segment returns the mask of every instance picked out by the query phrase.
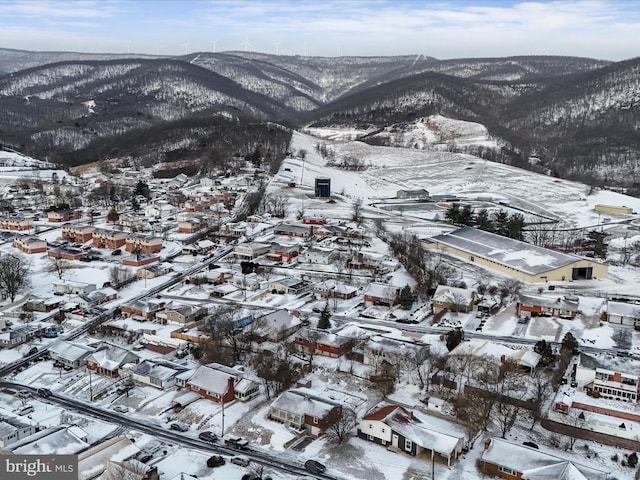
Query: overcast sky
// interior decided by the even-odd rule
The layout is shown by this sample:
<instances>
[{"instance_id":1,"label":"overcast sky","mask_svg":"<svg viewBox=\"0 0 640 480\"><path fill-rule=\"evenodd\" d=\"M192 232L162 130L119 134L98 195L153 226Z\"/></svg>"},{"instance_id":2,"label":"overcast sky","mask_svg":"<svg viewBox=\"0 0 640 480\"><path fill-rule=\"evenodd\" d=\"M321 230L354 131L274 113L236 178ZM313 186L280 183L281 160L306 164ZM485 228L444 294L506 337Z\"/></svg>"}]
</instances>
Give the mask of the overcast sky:
<instances>
[{"instance_id":1,"label":"overcast sky","mask_svg":"<svg viewBox=\"0 0 640 480\"><path fill-rule=\"evenodd\" d=\"M619 60L640 56L640 2L636 0L539 1L481 0L454 1L364 0L241 0L159 1L155 0L31 1L0 0L0 47L31 50L58 50L92 52L182 54L186 52L246 50L291 55L329 56L419 54L442 59L520 55L567 55Z\"/></svg>"}]
</instances>

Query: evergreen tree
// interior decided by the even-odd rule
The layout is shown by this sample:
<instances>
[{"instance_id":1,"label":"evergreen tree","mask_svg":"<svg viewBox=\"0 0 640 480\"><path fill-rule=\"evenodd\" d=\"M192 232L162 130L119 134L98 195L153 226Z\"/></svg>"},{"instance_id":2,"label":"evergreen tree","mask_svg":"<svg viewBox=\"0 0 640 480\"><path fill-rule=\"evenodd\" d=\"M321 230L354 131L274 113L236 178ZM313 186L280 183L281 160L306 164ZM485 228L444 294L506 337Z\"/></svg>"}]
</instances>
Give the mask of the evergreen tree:
<instances>
[{"instance_id":1,"label":"evergreen tree","mask_svg":"<svg viewBox=\"0 0 640 480\"><path fill-rule=\"evenodd\" d=\"M452 330L447 333L446 342L447 349L450 351L452 350L464 340L464 333L460 327Z\"/></svg>"},{"instance_id":2,"label":"evergreen tree","mask_svg":"<svg viewBox=\"0 0 640 480\"><path fill-rule=\"evenodd\" d=\"M408 284L401 290L399 300L400 304L403 309L407 310L411 309L411 307L414 301L414 297L410 287Z\"/></svg>"},{"instance_id":3,"label":"evergreen tree","mask_svg":"<svg viewBox=\"0 0 640 480\"><path fill-rule=\"evenodd\" d=\"M148 185L140 179L137 183L135 187L134 194L136 196L138 195L143 196L146 198L150 198L150 190Z\"/></svg>"},{"instance_id":4,"label":"evergreen tree","mask_svg":"<svg viewBox=\"0 0 640 480\"><path fill-rule=\"evenodd\" d=\"M506 236L518 240L523 240L523 235L522 231L524 227L525 223L523 214L516 213L510 216L506 224Z\"/></svg>"},{"instance_id":5,"label":"evergreen tree","mask_svg":"<svg viewBox=\"0 0 640 480\"><path fill-rule=\"evenodd\" d=\"M327 301L322 311L321 311L317 326L318 329L322 329L326 330L331 328L331 323L330 319L331 315L330 313L328 301Z\"/></svg>"},{"instance_id":6,"label":"evergreen tree","mask_svg":"<svg viewBox=\"0 0 640 480\"><path fill-rule=\"evenodd\" d=\"M494 231L494 227L488 212L487 209L480 209L477 213L475 219L475 223L478 228L485 231L492 232Z\"/></svg>"},{"instance_id":7,"label":"evergreen tree","mask_svg":"<svg viewBox=\"0 0 640 480\"><path fill-rule=\"evenodd\" d=\"M562 351L566 351L572 353L577 350L578 342L571 332L567 332L563 338L561 348Z\"/></svg>"},{"instance_id":8,"label":"evergreen tree","mask_svg":"<svg viewBox=\"0 0 640 480\"><path fill-rule=\"evenodd\" d=\"M508 232L507 225L509 220L509 216L507 212L501 209L498 211L493 213L492 217L492 221L494 226L494 232L498 234L498 235L507 236Z\"/></svg>"},{"instance_id":9,"label":"evergreen tree","mask_svg":"<svg viewBox=\"0 0 640 480\"><path fill-rule=\"evenodd\" d=\"M460 206L458 202L453 202L447 210L445 218L455 225L460 224L461 215Z\"/></svg>"},{"instance_id":10,"label":"evergreen tree","mask_svg":"<svg viewBox=\"0 0 640 480\"><path fill-rule=\"evenodd\" d=\"M605 259L607 255L608 245L606 242L607 234L601 231L591 230L593 231L588 232L586 241L584 243L585 247L589 248L592 252L592 256L600 258Z\"/></svg>"},{"instance_id":11,"label":"evergreen tree","mask_svg":"<svg viewBox=\"0 0 640 480\"><path fill-rule=\"evenodd\" d=\"M554 358L553 356L553 352L552 348L550 344L544 340L540 340L535 344L534 348L534 352L538 353L541 357L540 366L546 366L552 363Z\"/></svg>"},{"instance_id":12,"label":"evergreen tree","mask_svg":"<svg viewBox=\"0 0 640 480\"><path fill-rule=\"evenodd\" d=\"M470 204L465 204L460 212L459 223L466 226L470 226L474 225L475 221L475 217L473 209Z\"/></svg>"}]
</instances>

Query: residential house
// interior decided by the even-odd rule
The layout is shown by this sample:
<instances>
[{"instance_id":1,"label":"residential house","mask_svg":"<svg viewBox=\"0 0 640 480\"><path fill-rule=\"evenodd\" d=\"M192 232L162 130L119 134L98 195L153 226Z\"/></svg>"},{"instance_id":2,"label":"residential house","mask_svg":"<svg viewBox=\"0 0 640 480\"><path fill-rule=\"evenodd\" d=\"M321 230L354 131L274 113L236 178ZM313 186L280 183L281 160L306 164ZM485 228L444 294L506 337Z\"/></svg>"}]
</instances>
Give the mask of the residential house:
<instances>
[{"instance_id":1,"label":"residential house","mask_svg":"<svg viewBox=\"0 0 640 480\"><path fill-rule=\"evenodd\" d=\"M186 367L161 359L147 359L134 366L131 372L133 381L143 385L147 385L164 390L173 387L176 383L176 376L188 370Z\"/></svg>"},{"instance_id":2,"label":"residential house","mask_svg":"<svg viewBox=\"0 0 640 480\"><path fill-rule=\"evenodd\" d=\"M243 373L239 370L216 363L204 365L198 367L186 383L189 390L197 393L203 397L213 401L227 403L236 399L247 400L258 393L258 384L249 380L242 382L243 378ZM240 386L240 395L236 395L236 386Z\"/></svg>"},{"instance_id":3,"label":"residential house","mask_svg":"<svg viewBox=\"0 0 640 480\"><path fill-rule=\"evenodd\" d=\"M395 305L399 302L400 287L398 287L387 284L372 282L366 287L364 294L364 302L365 306L380 305L388 306L390 307Z\"/></svg>"},{"instance_id":4,"label":"residential house","mask_svg":"<svg viewBox=\"0 0 640 480\"><path fill-rule=\"evenodd\" d=\"M136 277L139 279L150 279L170 273L172 270L171 264L166 264L153 264L139 268L136 272Z\"/></svg>"},{"instance_id":5,"label":"residential house","mask_svg":"<svg viewBox=\"0 0 640 480\"><path fill-rule=\"evenodd\" d=\"M132 440L126 437L113 437L83 451L78 456L78 480L103 480L116 478L130 480L159 480L159 475L157 467L148 465L138 461L134 457L141 451Z\"/></svg>"},{"instance_id":6,"label":"residential house","mask_svg":"<svg viewBox=\"0 0 640 480\"><path fill-rule=\"evenodd\" d=\"M311 286L310 282L294 277L285 277L268 283L267 290L273 293L282 294L289 294L298 295L309 291Z\"/></svg>"},{"instance_id":7,"label":"residential house","mask_svg":"<svg viewBox=\"0 0 640 480\"><path fill-rule=\"evenodd\" d=\"M24 215L19 213L17 214L4 215L0 216L0 229L6 230L17 231L24 231L33 228L33 218L24 216Z\"/></svg>"},{"instance_id":8,"label":"residential house","mask_svg":"<svg viewBox=\"0 0 640 480\"><path fill-rule=\"evenodd\" d=\"M311 289L316 299L326 299L333 298L347 300L355 297L358 290L357 288L334 280L326 280L312 285Z\"/></svg>"},{"instance_id":9,"label":"residential house","mask_svg":"<svg viewBox=\"0 0 640 480\"><path fill-rule=\"evenodd\" d=\"M93 225L79 224L66 224L62 226L61 235L62 239L72 242L83 243L87 242L93 238L93 233L96 229Z\"/></svg>"},{"instance_id":10,"label":"residential house","mask_svg":"<svg viewBox=\"0 0 640 480\"><path fill-rule=\"evenodd\" d=\"M325 217L322 215L305 215L303 218L303 224L308 225L325 225L327 221Z\"/></svg>"},{"instance_id":11,"label":"residential house","mask_svg":"<svg viewBox=\"0 0 640 480\"><path fill-rule=\"evenodd\" d=\"M578 463L564 456L560 456L548 453L540 449L527 446L497 437L486 439L480 459L484 473L493 476L508 480L538 480L543 479L566 480L606 480L610 477L608 472Z\"/></svg>"},{"instance_id":12,"label":"residential house","mask_svg":"<svg viewBox=\"0 0 640 480\"><path fill-rule=\"evenodd\" d=\"M408 337L404 338L377 335L370 338L362 345L363 361L364 365L371 365L378 368L385 363L391 365L405 365L408 361L410 365L416 363L416 358L425 358L430 350L430 345L419 340Z\"/></svg>"},{"instance_id":13,"label":"residential house","mask_svg":"<svg viewBox=\"0 0 640 480\"><path fill-rule=\"evenodd\" d=\"M192 216L178 222L178 233L187 233L191 234L196 232L202 229L206 226L206 222L201 218Z\"/></svg>"},{"instance_id":14,"label":"residential house","mask_svg":"<svg viewBox=\"0 0 640 480\"><path fill-rule=\"evenodd\" d=\"M41 427L36 427L35 432L30 435L19 440L8 446L6 450L10 450L14 455L48 455L63 454L70 455L75 454L89 447L88 438L88 434L80 428L75 426L57 426L44 429Z\"/></svg>"},{"instance_id":15,"label":"residential house","mask_svg":"<svg viewBox=\"0 0 640 480\"><path fill-rule=\"evenodd\" d=\"M153 235L134 233L127 234L125 241L125 251L132 253L151 254L160 252L163 247L163 241L161 237L157 237Z\"/></svg>"},{"instance_id":16,"label":"residential house","mask_svg":"<svg viewBox=\"0 0 640 480\"><path fill-rule=\"evenodd\" d=\"M115 224L122 228L127 229L130 231L137 231L144 230L147 224L147 220L145 216L141 214L133 213L121 213L118 218Z\"/></svg>"},{"instance_id":17,"label":"residential house","mask_svg":"<svg viewBox=\"0 0 640 480\"><path fill-rule=\"evenodd\" d=\"M164 309L165 301L147 300L134 300L123 304L121 307L122 314L133 317L138 320L149 320L155 317L156 313Z\"/></svg>"},{"instance_id":18,"label":"residential house","mask_svg":"<svg viewBox=\"0 0 640 480\"><path fill-rule=\"evenodd\" d=\"M635 327L636 329L640 328L640 305L634 303L620 302L608 300L606 308L606 320L610 323L631 326Z\"/></svg>"},{"instance_id":19,"label":"residential house","mask_svg":"<svg viewBox=\"0 0 640 480\"><path fill-rule=\"evenodd\" d=\"M576 380L578 390L593 391L597 391L602 398L617 400L634 403L640 401L640 376L636 373L623 372L618 369L607 368L593 357L587 354L581 353L576 367L575 382Z\"/></svg>"},{"instance_id":20,"label":"residential house","mask_svg":"<svg viewBox=\"0 0 640 480\"><path fill-rule=\"evenodd\" d=\"M74 295L86 294L96 290L96 285L82 282L66 281L53 282L53 290L54 294L76 294Z\"/></svg>"},{"instance_id":21,"label":"residential house","mask_svg":"<svg viewBox=\"0 0 640 480\"><path fill-rule=\"evenodd\" d=\"M32 422L24 422L17 417L2 416L0 420L0 447L5 447L19 441L32 435L38 431L40 427Z\"/></svg>"},{"instance_id":22,"label":"residential house","mask_svg":"<svg viewBox=\"0 0 640 480\"><path fill-rule=\"evenodd\" d=\"M47 251L47 242L35 236L24 236L20 237L15 237L13 242L13 246L18 249L27 254L43 253Z\"/></svg>"},{"instance_id":23,"label":"residential house","mask_svg":"<svg viewBox=\"0 0 640 480\"><path fill-rule=\"evenodd\" d=\"M439 314L446 311L457 312L464 312L466 313L472 311L475 299L475 291L463 288L452 287L444 285L438 285L432 299L433 310L435 315Z\"/></svg>"},{"instance_id":24,"label":"residential house","mask_svg":"<svg viewBox=\"0 0 640 480\"><path fill-rule=\"evenodd\" d=\"M92 238L92 245L97 248L114 249L119 248L126 244L127 232L101 228L97 228L93 231Z\"/></svg>"},{"instance_id":25,"label":"residential house","mask_svg":"<svg viewBox=\"0 0 640 480\"><path fill-rule=\"evenodd\" d=\"M86 362L86 368L99 374L109 377L118 377L123 366L129 363L138 363L140 357L129 350L116 345L104 342L97 347L96 351L87 357Z\"/></svg>"},{"instance_id":26,"label":"residential house","mask_svg":"<svg viewBox=\"0 0 640 480\"><path fill-rule=\"evenodd\" d=\"M154 254L149 254L141 253L127 256L122 258L122 264L125 266L139 267L151 264L160 261L160 257Z\"/></svg>"},{"instance_id":27,"label":"residential house","mask_svg":"<svg viewBox=\"0 0 640 480\"><path fill-rule=\"evenodd\" d=\"M165 309L165 314L167 321L177 323L184 324L193 322L205 315L208 311L205 307L197 305L189 305L185 304L183 305L173 305Z\"/></svg>"},{"instance_id":28,"label":"residential house","mask_svg":"<svg viewBox=\"0 0 640 480\"><path fill-rule=\"evenodd\" d=\"M561 296L547 296L527 294L519 294L516 309L517 316L521 318L527 317L548 316L554 316L567 319L574 319L579 309L579 301L578 297Z\"/></svg>"},{"instance_id":29,"label":"residential house","mask_svg":"<svg viewBox=\"0 0 640 480\"><path fill-rule=\"evenodd\" d=\"M106 287L92 291L72 297L69 301L69 303L75 303L85 309L90 309L116 299L118 295L117 291L110 287Z\"/></svg>"},{"instance_id":30,"label":"residential house","mask_svg":"<svg viewBox=\"0 0 640 480\"><path fill-rule=\"evenodd\" d=\"M11 348L24 343L36 337L41 336L45 329L44 325L39 324L39 322L31 322L31 323L17 327L4 327L3 331L0 334L0 348Z\"/></svg>"},{"instance_id":31,"label":"residential house","mask_svg":"<svg viewBox=\"0 0 640 480\"><path fill-rule=\"evenodd\" d=\"M76 369L86 364L86 360L91 354L95 352L95 348L85 345L59 339L49 345L49 355L51 359L58 362L64 366Z\"/></svg>"},{"instance_id":32,"label":"residential house","mask_svg":"<svg viewBox=\"0 0 640 480\"><path fill-rule=\"evenodd\" d=\"M315 391L305 388L299 388L285 391L271 403L269 410L269 418L300 430L306 430L307 434L317 437L324 433L328 428L339 420L342 414L342 405L330 399L322 397Z\"/></svg>"},{"instance_id":33,"label":"residential house","mask_svg":"<svg viewBox=\"0 0 640 480\"><path fill-rule=\"evenodd\" d=\"M60 297L40 298L31 295L27 302L25 302L23 309L28 312L50 312L56 309L60 306L61 302Z\"/></svg>"},{"instance_id":34,"label":"residential house","mask_svg":"<svg viewBox=\"0 0 640 480\"><path fill-rule=\"evenodd\" d=\"M76 220L81 218L81 212L78 210L73 210L67 209L65 210L51 211L47 212L47 216L48 222L57 223L66 222L72 220Z\"/></svg>"},{"instance_id":35,"label":"residential house","mask_svg":"<svg viewBox=\"0 0 640 480\"><path fill-rule=\"evenodd\" d=\"M398 405L389 405L380 407L363 417L359 422L358 437L386 446L391 450L405 452L414 456L420 455L426 450L433 461L436 454L447 459L447 466L461 454L464 446L465 436L463 429L453 422L437 417L412 411Z\"/></svg>"},{"instance_id":36,"label":"residential house","mask_svg":"<svg viewBox=\"0 0 640 480\"><path fill-rule=\"evenodd\" d=\"M293 344L296 350L308 355L320 355L335 358L339 357L350 351L353 344L353 339L346 337L342 337L338 335L328 332L306 328L302 328L295 334L295 338Z\"/></svg>"},{"instance_id":37,"label":"residential house","mask_svg":"<svg viewBox=\"0 0 640 480\"><path fill-rule=\"evenodd\" d=\"M469 365L468 358L471 357L484 361L483 368L475 368L472 374L473 377L481 379L486 374L485 369L492 366L496 372L503 365L510 362L515 365L528 372L532 372L537 366L541 359L541 355L528 348L515 349L487 340L469 340L461 343L448 353L448 358L447 363L453 371L461 370Z\"/></svg>"},{"instance_id":38,"label":"residential house","mask_svg":"<svg viewBox=\"0 0 640 480\"><path fill-rule=\"evenodd\" d=\"M258 330L264 332L265 337L271 341L278 342L289 336L299 329L301 325L301 320L297 317L293 315L286 310L279 310L258 318L257 320Z\"/></svg>"}]
</instances>

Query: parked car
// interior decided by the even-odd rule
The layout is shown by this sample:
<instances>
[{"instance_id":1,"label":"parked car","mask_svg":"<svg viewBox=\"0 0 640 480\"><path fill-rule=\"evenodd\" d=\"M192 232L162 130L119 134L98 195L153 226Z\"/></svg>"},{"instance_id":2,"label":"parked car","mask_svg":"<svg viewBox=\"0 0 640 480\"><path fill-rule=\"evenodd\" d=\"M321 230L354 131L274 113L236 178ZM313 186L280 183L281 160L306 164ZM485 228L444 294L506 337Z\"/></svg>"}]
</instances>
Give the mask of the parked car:
<instances>
[{"instance_id":1,"label":"parked car","mask_svg":"<svg viewBox=\"0 0 640 480\"><path fill-rule=\"evenodd\" d=\"M188 431L190 427L186 424L181 422L175 422L170 425L170 429L175 431L184 432Z\"/></svg>"},{"instance_id":2,"label":"parked car","mask_svg":"<svg viewBox=\"0 0 640 480\"><path fill-rule=\"evenodd\" d=\"M27 357L36 354L38 352L38 348L37 347L33 347L23 356Z\"/></svg>"},{"instance_id":3,"label":"parked car","mask_svg":"<svg viewBox=\"0 0 640 480\"><path fill-rule=\"evenodd\" d=\"M317 475L326 473L326 467L321 463L315 460L307 460L305 463L305 469L310 472Z\"/></svg>"},{"instance_id":4,"label":"parked car","mask_svg":"<svg viewBox=\"0 0 640 480\"><path fill-rule=\"evenodd\" d=\"M217 438L216 434L210 431L202 431L198 436L201 440L209 442L213 442L217 440Z\"/></svg>"},{"instance_id":5,"label":"parked car","mask_svg":"<svg viewBox=\"0 0 640 480\"><path fill-rule=\"evenodd\" d=\"M237 465L245 467L249 466L250 462L249 458L245 456L236 456L231 459L231 463L233 463Z\"/></svg>"},{"instance_id":6,"label":"parked car","mask_svg":"<svg viewBox=\"0 0 640 480\"><path fill-rule=\"evenodd\" d=\"M249 443L247 440L237 436L229 435L231 436L227 436L224 440L225 445L235 448L240 449L245 449L248 447Z\"/></svg>"}]
</instances>

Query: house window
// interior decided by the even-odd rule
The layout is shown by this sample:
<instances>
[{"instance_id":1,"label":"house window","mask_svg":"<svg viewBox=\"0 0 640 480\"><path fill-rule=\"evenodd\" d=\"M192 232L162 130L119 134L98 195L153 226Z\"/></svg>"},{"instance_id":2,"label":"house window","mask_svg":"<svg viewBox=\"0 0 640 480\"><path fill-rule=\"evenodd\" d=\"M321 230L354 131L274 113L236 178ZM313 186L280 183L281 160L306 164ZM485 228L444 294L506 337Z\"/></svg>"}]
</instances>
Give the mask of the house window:
<instances>
[{"instance_id":1,"label":"house window","mask_svg":"<svg viewBox=\"0 0 640 480\"><path fill-rule=\"evenodd\" d=\"M375 438L371 435L369 435L367 436L369 441L373 441L374 439Z\"/></svg>"},{"instance_id":2,"label":"house window","mask_svg":"<svg viewBox=\"0 0 640 480\"><path fill-rule=\"evenodd\" d=\"M368 428L371 429L373 429L373 425L374 424L370 423Z\"/></svg>"},{"instance_id":3,"label":"house window","mask_svg":"<svg viewBox=\"0 0 640 480\"><path fill-rule=\"evenodd\" d=\"M381 431L383 433L385 433L385 428L382 428Z\"/></svg>"},{"instance_id":4,"label":"house window","mask_svg":"<svg viewBox=\"0 0 640 480\"><path fill-rule=\"evenodd\" d=\"M318 424L318 420L319 421L317 417L313 417L313 424Z\"/></svg>"},{"instance_id":5,"label":"house window","mask_svg":"<svg viewBox=\"0 0 640 480\"><path fill-rule=\"evenodd\" d=\"M515 476L516 475L516 471L510 468L502 466L499 466L498 468L500 472Z\"/></svg>"},{"instance_id":6,"label":"house window","mask_svg":"<svg viewBox=\"0 0 640 480\"><path fill-rule=\"evenodd\" d=\"M405 450L410 452L412 449L412 441L407 439L405 439Z\"/></svg>"}]
</instances>

